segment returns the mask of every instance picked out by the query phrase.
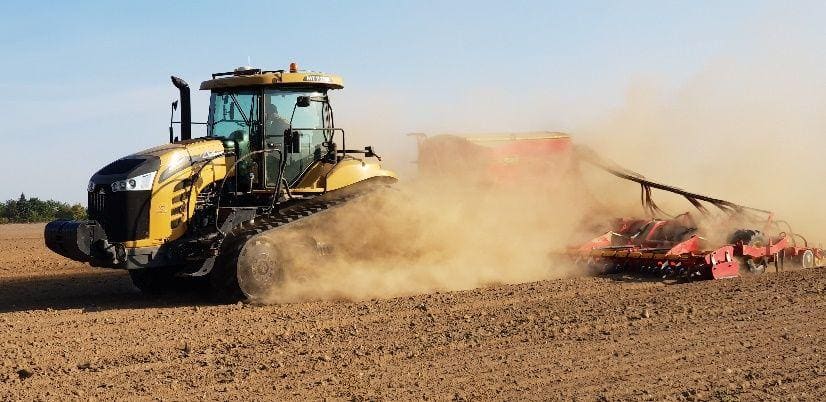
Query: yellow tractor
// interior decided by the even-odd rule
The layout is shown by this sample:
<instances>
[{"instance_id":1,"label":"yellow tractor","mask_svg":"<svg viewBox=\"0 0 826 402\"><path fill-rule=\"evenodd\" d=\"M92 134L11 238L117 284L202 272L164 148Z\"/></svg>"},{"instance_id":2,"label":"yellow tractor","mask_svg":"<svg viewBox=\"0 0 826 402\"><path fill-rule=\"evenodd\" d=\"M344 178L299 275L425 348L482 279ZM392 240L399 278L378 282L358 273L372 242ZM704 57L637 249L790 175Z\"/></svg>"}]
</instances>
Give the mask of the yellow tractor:
<instances>
[{"instance_id":1,"label":"yellow tractor","mask_svg":"<svg viewBox=\"0 0 826 402\"><path fill-rule=\"evenodd\" d=\"M225 299L261 299L289 268L279 257L279 248L289 248L292 244L271 244L271 251L256 251L260 261L239 268L238 260L252 239L280 230L335 207L365 193L396 182L396 174L381 167L380 158L369 146L362 149L346 149L344 130L335 126L327 91L344 88L340 76L299 70L293 62L288 70L267 71L248 67L214 75L199 88L210 92L208 122L192 123L189 87L181 78L171 77L180 94L180 121L170 121L169 144L138 152L110 163L93 175L88 184L88 221L51 221L45 228L45 244L60 255L98 267L127 269L135 285L147 294L167 291L181 283L202 283L216 296ZM192 124L205 124L206 137L192 138ZM180 138L174 137L173 124L180 124ZM179 101L172 103L173 117Z\"/></svg>"}]
</instances>

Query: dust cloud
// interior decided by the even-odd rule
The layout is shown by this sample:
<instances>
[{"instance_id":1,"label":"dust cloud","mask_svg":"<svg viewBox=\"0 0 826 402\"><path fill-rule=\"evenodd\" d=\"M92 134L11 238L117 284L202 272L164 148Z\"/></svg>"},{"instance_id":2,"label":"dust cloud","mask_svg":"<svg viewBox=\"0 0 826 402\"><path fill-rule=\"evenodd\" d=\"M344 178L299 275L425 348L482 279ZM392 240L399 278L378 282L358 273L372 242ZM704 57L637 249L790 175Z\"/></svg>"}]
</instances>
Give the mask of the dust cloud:
<instances>
[{"instance_id":1,"label":"dust cloud","mask_svg":"<svg viewBox=\"0 0 826 402\"><path fill-rule=\"evenodd\" d=\"M469 170L403 182L388 189L383 189L325 213L308 223L296 226L293 230L273 234L272 243L297 245L284 248L285 276L283 283L275 287L267 302L280 303L320 299L341 299L352 300L391 297L438 291L464 290L504 283L518 283L579 274L579 270L571 265L568 257L554 253L563 250L579 235L577 231L594 212L593 198L572 180L576 172L557 173L557 180L547 180L547 172L542 171L503 183L492 182L487 172ZM312 241L307 241L307 233L312 233Z\"/></svg>"},{"instance_id":2,"label":"dust cloud","mask_svg":"<svg viewBox=\"0 0 826 402\"><path fill-rule=\"evenodd\" d=\"M826 209L822 205L826 191L821 183L826 171L823 159L826 148L826 72L807 57L792 51L774 51L712 62L703 71L681 87L671 90L641 78L630 87L624 105L604 118L582 124L577 131L579 139L620 164L656 180L740 204L772 211L776 218L789 221L795 231L819 242L826 238ZM657 191L656 195L672 214L693 209L682 200Z\"/></svg>"},{"instance_id":3,"label":"dust cloud","mask_svg":"<svg viewBox=\"0 0 826 402\"><path fill-rule=\"evenodd\" d=\"M287 272L285 282L273 290L268 302L282 303L318 299L356 300L455 290L576 275L584 273L555 258L554 252L603 232L610 217L625 216L646 217L639 203L639 187L592 168L570 173L559 180L546 180L547 169L537 169L535 173L503 185L464 172L431 179L407 179L391 190L382 191L335 210L334 217L310 227L315 237L311 243L300 239L307 234L299 226L287 241L330 252L325 256L302 247L291 247L285 260L298 269ZM826 236L826 210L823 206L826 140L826 74L821 65L795 51L770 50L711 61L704 70L677 89L641 78L630 85L624 105L571 127L574 143L585 144L617 163L654 180L736 203L771 211L818 246ZM715 241L724 241L724 233L737 228L715 226L716 215L704 220L683 198L654 190L656 202L673 216L689 210L698 221L704 236ZM404 133L404 128L382 127L382 137L389 131Z\"/></svg>"}]
</instances>

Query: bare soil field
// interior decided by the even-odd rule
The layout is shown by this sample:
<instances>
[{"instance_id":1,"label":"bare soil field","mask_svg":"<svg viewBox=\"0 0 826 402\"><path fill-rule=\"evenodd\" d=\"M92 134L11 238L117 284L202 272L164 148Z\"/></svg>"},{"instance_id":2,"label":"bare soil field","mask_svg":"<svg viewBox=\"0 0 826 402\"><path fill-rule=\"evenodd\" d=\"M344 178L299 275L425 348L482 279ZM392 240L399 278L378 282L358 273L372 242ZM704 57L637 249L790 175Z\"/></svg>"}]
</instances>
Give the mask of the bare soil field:
<instances>
[{"instance_id":1,"label":"bare soil field","mask_svg":"<svg viewBox=\"0 0 826 402\"><path fill-rule=\"evenodd\" d=\"M147 297L133 288L126 273L88 268L51 253L42 245L42 225L1 225L0 230L0 400L89 400L93 399L180 400L292 399L397 400L422 399L451 400L525 399L642 400L826 400L826 270L792 271L731 280L674 284L618 278L576 278L491 287L485 289L356 302L324 301L285 305L214 305L194 295Z\"/></svg>"}]
</instances>

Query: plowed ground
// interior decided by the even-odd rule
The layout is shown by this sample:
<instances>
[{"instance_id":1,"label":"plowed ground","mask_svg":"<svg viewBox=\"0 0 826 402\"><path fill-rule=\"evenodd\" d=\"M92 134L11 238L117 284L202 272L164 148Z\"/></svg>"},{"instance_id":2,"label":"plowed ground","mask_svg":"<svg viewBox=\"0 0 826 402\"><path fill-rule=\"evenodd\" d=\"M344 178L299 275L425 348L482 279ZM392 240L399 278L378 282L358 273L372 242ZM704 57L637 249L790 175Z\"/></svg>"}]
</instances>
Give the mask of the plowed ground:
<instances>
[{"instance_id":1,"label":"plowed ground","mask_svg":"<svg viewBox=\"0 0 826 402\"><path fill-rule=\"evenodd\" d=\"M356 302L326 301L278 306L214 305L191 294L152 298L137 293L124 273L92 269L51 254L42 244L42 225L0 225L0 400L33 399L311 399L537 399L754 400L777 399L825 400L826 396L826 270L792 271L731 280L675 284L619 278L581 278L492 287L485 289Z\"/></svg>"}]
</instances>

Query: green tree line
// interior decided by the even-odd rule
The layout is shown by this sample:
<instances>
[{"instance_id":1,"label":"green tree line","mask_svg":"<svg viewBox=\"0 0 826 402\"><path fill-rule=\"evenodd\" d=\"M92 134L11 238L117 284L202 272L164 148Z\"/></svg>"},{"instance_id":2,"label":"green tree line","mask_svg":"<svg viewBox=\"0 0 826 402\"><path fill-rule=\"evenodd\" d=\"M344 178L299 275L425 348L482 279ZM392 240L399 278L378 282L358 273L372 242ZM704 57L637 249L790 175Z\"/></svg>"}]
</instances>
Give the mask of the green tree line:
<instances>
[{"instance_id":1,"label":"green tree line","mask_svg":"<svg viewBox=\"0 0 826 402\"><path fill-rule=\"evenodd\" d=\"M16 200L8 200L0 205L0 223L23 223L44 222L59 219L85 219L87 215L86 208L79 204L71 205L67 203L51 200L41 200L35 197L28 198L23 194Z\"/></svg>"}]
</instances>

